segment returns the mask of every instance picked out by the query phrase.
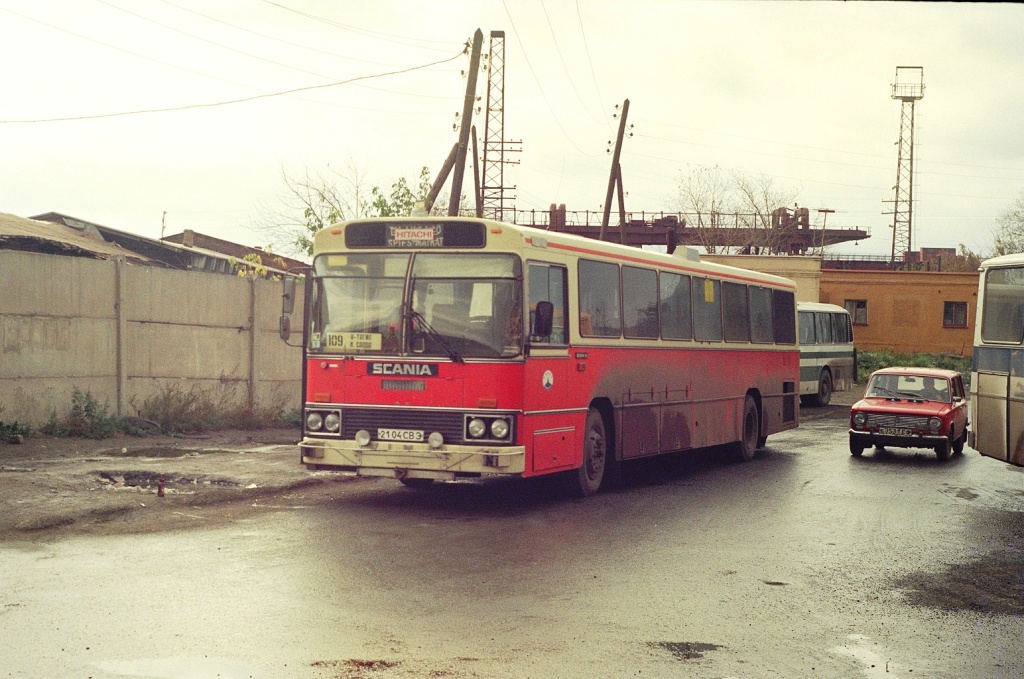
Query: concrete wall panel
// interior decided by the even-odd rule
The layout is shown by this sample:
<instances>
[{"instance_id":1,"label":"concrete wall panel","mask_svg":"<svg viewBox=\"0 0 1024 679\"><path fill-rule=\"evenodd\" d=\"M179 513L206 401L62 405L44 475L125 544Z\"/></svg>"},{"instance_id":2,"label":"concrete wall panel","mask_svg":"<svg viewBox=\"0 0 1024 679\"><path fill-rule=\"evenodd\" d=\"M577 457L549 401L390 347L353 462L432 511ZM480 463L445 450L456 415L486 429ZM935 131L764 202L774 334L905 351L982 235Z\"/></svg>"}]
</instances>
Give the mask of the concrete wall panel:
<instances>
[{"instance_id":1,"label":"concrete wall panel","mask_svg":"<svg viewBox=\"0 0 1024 679\"><path fill-rule=\"evenodd\" d=\"M115 314L114 262L16 251L0 250L0 313L30 316L54 316L100 318L113 318Z\"/></svg>"},{"instance_id":2,"label":"concrete wall panel","mask_svg":"<svg viewBox=\"0 0 1024 679\"><path fill-rule=\"evenodd\" d=\"M233 276L202 274L195 272L159 269L151 267L125 266L125 289L131 293L125 297L125 311L127 320L132 321L243 328L249 327L250 306L249 301L250 281Z\"/></svg>"}]
</instances>

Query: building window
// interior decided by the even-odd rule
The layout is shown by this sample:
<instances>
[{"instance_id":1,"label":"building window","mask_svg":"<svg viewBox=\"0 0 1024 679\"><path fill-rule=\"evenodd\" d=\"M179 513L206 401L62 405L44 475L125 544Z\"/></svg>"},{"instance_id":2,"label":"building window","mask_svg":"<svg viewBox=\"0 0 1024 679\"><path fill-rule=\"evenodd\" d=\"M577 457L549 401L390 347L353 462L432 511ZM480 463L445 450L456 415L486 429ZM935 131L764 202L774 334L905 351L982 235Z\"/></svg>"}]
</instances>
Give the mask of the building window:
<instances>
[{"instance_id":1,"label":"building window","mask_svg":"<svg viewBox=\"0 0 1024 679\"><path fill-rule=\"evenodd\" d=\"M950 328L963 328L967 327L967 302L954 302L944 301L943 323L943 327Z\"/></svg>"},{"instance_id":2,"label":"building window","mask_svg":"<svg viewBox=\"0 0 1024 679\"><path fill-rule=\"evenodd\" d=\"M867 300L848 300L844 302L845 309L850 313L853 325L868 325L868 305Z\"/></svg>"}]
</instances>

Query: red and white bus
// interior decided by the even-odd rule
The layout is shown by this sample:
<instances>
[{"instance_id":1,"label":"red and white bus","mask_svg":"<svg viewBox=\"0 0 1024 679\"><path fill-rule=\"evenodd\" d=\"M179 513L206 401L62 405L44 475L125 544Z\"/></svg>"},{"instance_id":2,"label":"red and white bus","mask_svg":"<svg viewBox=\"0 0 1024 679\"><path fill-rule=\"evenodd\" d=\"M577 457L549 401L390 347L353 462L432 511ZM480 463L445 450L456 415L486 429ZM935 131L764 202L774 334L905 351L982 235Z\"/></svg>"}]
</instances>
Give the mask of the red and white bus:
<instances>
[{"instance_id":1,"label":"red and white bus","mask_svg":"<svg viewBox=\"0 0 1024 679\"><path fill-rule=\"evenodd\" d=\"M701 261L692 249L666 255L560 233L473 218L393 218L349 221L323 229L314 236L313 271L307 282L304 336L304 432L300 445L302 462L310 467L397 478L409 486L489 475L533 476L563 472L573 493L593 495L625 460L730 443L740 459L750 459L771 434L798 426L799 373L794 282L787 279Z\"/></svg>"}]
</instances>

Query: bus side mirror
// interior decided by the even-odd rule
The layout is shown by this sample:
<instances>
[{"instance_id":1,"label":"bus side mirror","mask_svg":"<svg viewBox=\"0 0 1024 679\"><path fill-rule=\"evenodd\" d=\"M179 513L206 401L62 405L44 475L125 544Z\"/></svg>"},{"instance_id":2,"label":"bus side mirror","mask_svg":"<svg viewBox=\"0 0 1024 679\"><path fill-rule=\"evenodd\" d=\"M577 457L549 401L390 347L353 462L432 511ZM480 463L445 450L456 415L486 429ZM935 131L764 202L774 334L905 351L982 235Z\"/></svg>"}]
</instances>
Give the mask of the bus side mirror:
<instances>
[{"instance_id":1,"label":"bus side mirror","mask_svg":"<svg viewBox=\"0 0 1024 679\"><path fill-rule=\"evenodd\" d=\"M543 337L550 337L553 325L553 314L554 312L553 303L549 301L540 301L536 304L534 320L534 327L531 335Z\"/></svg>"},{"instance_id":2,"label":"bus side mirror","mask_svg":"<svg viewBox=\"0 0 1024 679\"><path fill-rule=\"evenodd\" d=\"M282 307L282 314L287 315L292 314L294 307L296 288L296 278L288 277L283 278Z\"/></svg>"},{"instance_id":3,"label":"bus side mirror","mask_svg":"<svg viewBox=\"0 0 1024 679\"><path fill-rule=\"evenodd\" d=\"M290 315L294 309L295 296L296 292L296 279L291 277L287 277L282 280L283 285L282 298L282 314L279 320L279 335L286 343L290 336Z\"/></svg>"}]
</instances>

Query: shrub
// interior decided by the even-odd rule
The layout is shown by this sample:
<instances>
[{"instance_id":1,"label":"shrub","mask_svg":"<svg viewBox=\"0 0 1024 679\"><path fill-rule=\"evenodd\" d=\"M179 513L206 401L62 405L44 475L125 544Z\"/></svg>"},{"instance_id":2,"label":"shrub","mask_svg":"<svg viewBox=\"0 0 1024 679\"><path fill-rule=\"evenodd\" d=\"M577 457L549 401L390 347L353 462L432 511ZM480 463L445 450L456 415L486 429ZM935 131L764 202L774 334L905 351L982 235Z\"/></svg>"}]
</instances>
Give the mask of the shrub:
<instances>
[{"instance_id":1,"label":"shrub","mask_svg":"<svg viewBox=\"0 0 1024 679\"><path fill-rule=\"evenodd\" d=\"M872 372L879 369L896 366L919 367L927 367L954 370L961 373L964 378L965 388L970 384L971 358L952 354L902 354L885 351L878 352L864 351L857 351L857 384L864 384Z\"/></svg>"}]
</instances>

